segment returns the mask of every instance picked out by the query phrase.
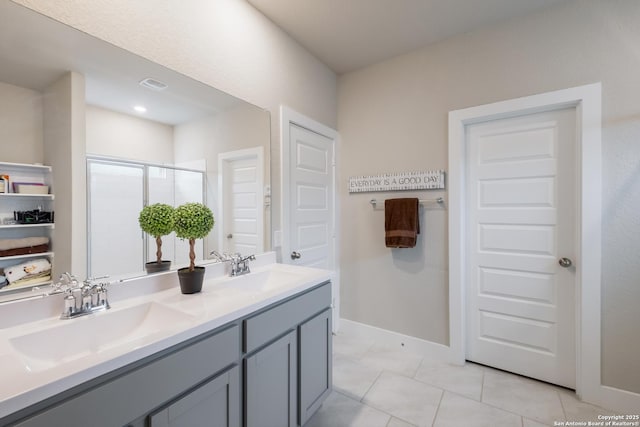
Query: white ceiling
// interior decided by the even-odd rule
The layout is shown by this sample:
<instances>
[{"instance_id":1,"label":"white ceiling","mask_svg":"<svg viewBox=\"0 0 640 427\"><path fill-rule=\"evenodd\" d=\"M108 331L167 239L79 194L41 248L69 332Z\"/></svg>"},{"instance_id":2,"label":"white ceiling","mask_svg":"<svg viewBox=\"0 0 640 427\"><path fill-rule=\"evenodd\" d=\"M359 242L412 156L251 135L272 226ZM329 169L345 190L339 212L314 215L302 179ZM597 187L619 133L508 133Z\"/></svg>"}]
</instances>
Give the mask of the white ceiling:
<instances>
[{"instance_id":1,"label":"white ceiling","mask_svg":"<svg viewBox=\"0 0 640 427\"><path fill-rule=\"evenodd\" d=\"M442 40L449 37L539 10L565 0L246 0L338 74L355 70Z\"/></svg>"}]
</instances>

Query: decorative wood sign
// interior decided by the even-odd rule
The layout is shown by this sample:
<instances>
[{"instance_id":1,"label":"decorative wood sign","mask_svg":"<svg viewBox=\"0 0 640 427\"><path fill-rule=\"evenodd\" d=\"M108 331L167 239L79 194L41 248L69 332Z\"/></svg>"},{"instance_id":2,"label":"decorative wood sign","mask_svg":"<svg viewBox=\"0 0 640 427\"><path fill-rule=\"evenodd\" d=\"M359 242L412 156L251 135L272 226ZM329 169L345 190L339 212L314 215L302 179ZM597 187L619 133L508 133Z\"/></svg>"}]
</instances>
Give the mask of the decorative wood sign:
<instances>
[{"instance_id":1,"label":"decorative wood sign","mask_svg":"<svg viewBox=\"0 0 640 427\"><path fill-rule=\"evenodd\" d=\"M442 169L435 171L427 171L385 174L366 176L349 177L349 193L372 192L408 190L442 189L446 188L444 178L445 173Z\"/></svg>"}]
</instances>

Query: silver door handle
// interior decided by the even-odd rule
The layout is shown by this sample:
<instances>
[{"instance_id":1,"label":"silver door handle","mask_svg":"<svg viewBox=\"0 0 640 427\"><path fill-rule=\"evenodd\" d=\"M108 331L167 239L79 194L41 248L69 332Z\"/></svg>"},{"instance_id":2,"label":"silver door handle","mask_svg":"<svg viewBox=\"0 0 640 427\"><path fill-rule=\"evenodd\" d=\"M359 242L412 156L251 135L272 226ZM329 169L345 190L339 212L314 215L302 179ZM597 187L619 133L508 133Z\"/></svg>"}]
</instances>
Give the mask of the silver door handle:
<instances>
[{"instance_id":1,"label":"silver door handle","mask_svg":"<svg viewBox=\"0 0 640 427\"><path fill-rule=\"evenodd\" d=\"M291 254L291 258L292 260L299 259L301 256L302 255L298 252L294 251Z\"/></svg>"},{"instance_id":2,"label":"silver door handle","mask_svg":"<svg viewBox=\"0 0 640 427\"><path fill-rule=\"evenodd\" d=\"M227 234L226 238L230 239L231 238L234 236L230 233L228 234Z\"/></svg>"},{"instance_id":3,"label":"silver door handle","mask_svg":"<svg viewBox=\"0 0 640 427\"><path fill-rule=\"evenodd\" d=\"M559 265L564 268L567 268L572 266L572 260L568 258L564 257L558 260L559 264Z\"/></svg>"}]
</instances>

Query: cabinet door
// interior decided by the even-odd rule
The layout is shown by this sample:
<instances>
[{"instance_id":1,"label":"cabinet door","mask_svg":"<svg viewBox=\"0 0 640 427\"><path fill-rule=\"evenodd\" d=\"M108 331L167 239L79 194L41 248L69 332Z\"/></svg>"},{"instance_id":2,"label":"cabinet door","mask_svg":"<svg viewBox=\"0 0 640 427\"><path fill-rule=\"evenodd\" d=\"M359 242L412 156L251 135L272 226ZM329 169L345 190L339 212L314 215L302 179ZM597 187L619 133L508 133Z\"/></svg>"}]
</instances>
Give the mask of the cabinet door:
<instances>
[{"instance_id":1,"label":"cabinet door","mask_svg":"<svg viewBox=\"0 0 640 427\"><path fill-rule=\"evenodd\" d=\"M211 380L149 418L149 427L239 427L240 409L239 368L236 366Z\"/></svg>"},{"instance_id":2,"label":"cabinet door","mask_svg":"<svg viewBox=\"0 0 640 427\"><path fill-rule=\"evenodd\" d=\"M294 329L291 332L245 359L245 413L246 427L296 427L296 405L297 401L296 388L297 369L296 334Z\"/></svg>"},{"instance_id":3,"label":"cabinet door","mask_svg":"<svg viewBox=\"0 0 640 427\"><path fill-rule=\"evenodd\" d=\"M321 405L331 391L332 383L332 346L331 309L328 309L304 323L300 325L299 334L300 351L299 388L299 409L300 425L304 425Z\"/></svg>"}]
</instances>

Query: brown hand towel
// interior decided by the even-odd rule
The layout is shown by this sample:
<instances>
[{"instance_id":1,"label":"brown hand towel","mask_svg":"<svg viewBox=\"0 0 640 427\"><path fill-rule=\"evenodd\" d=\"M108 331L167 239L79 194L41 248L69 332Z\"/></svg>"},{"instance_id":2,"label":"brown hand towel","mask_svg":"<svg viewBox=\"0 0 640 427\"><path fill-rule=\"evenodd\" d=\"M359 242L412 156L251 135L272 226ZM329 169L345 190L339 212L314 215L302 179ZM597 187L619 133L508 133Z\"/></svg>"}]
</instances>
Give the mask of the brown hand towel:
<instances>
[{"instance_id":1,"label":"brown hand towel","mask_svg":"<svg viewBox=\"0 0 640 427\"><path fill-rule=\"evenodd\" d=\"M417 239L417 234L420 234L419 219L419 200L416 198L403 198L399 199L390 199L385 201L385 242L387 247L394 248L410 248L415 247Z\"/></svg>"}]
</instances>

